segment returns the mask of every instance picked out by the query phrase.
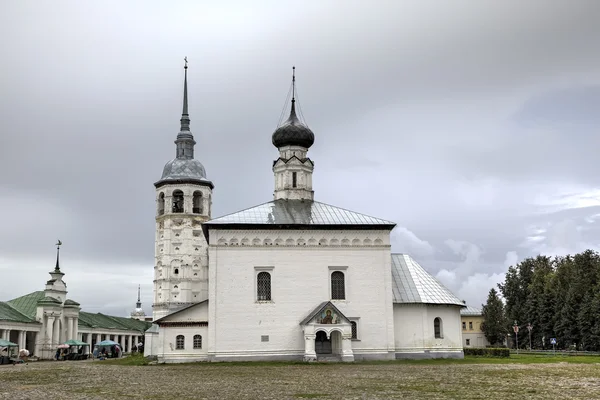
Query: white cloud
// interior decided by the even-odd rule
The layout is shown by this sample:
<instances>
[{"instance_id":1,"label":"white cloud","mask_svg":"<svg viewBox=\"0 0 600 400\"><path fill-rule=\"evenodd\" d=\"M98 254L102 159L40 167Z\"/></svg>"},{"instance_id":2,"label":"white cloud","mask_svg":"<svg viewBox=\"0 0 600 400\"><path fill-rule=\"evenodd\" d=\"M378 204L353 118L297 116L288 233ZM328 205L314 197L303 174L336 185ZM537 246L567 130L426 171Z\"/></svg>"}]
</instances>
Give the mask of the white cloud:
<instances>
[{"instance_id":1,"label":"white cloud","mask_svg":"<svg viewBox=\"0 0 600 400\"><path fill-rule=\"evenodd\" d=\"M392 246L400 252L419 258L431 258L434 254L434 248L429 242L421 239L409 230L403 227L397 227L392 231L391 238Z\"/></svg>"}]
</instances>

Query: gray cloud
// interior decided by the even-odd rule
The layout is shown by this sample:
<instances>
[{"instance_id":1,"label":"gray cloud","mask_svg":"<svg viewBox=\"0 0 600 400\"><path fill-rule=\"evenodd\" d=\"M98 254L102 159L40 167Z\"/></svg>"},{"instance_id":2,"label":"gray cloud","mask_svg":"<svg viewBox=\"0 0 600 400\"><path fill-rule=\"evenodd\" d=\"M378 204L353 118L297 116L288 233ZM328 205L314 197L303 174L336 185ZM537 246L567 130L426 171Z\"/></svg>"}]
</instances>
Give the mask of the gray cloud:
<instances>
[{"instance_id":1,"label":"gray cloud","mask_svg":"<svg viewBox=\"0 0 600 400\"><path fill-rule=\"evenodd\" d=\"M215 184L214 215L221 215L272 199L271 163L277 154L270 141L288 89L291 65L297 65L300 105L317 139L309 154L316 163L314 181L317 200L398 222L393 239L394 251L410 253L461 296L478 305L501 276L507 264L539 252L572 251L598 244L597 209L590 205L596 197L598 161L596 156L600 73L597 68L600 4L596 1L425 1L380 1L375 8L360 1L334 1L292 5L282 1L209 3L182 1L167 5L160 2L4 2L0 7L0 31L4 73L0 77L0 206L5 213L0 239L1 268L15 281L25 279L39 289L53 261L56 237L63 239L67 278L72 296L88 307L124 314L134 305L136 283L144 284L145 305L149 313L154 241L154 187L165 162L172 158L180 111L183 55L190 60L190 110L197 155ZM82 289L91 282L102 281L116 290L109 300L99 291ZM547 229L533 241L533 228Z\"/></svg>"}]
</instances>

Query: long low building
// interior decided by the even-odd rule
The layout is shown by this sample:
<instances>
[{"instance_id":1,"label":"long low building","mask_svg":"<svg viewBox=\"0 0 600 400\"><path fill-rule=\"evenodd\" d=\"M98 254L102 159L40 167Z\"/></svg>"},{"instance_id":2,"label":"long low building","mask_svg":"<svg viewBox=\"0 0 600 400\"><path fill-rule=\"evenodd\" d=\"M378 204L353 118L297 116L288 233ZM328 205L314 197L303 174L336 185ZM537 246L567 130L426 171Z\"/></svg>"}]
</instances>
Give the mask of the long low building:
<instances>
[{"instance_id":1,"label":"long low building","mask_svg":"<svg viewBox=\"0 0 600 400\"><path fill-rule=\"evenodd\" d=\"M5 339L18 344L19 349L27 349L33 355L41 359L52 359L59 344L71 339L75 339L88 343L91 349L98 342L109 339L119 343L124 352L131 351L134 345L144 341L144 331L148 329L151 324L142 320L107 315L100 313L90 313L82 311L78 302L67 298L67 287L63 279L64 274L60 271L58 255L55 269L50 272L51 279L46 282L45 290L33 292L5 302L0 302L0 338Z\"/></svg>"}]
</instances>

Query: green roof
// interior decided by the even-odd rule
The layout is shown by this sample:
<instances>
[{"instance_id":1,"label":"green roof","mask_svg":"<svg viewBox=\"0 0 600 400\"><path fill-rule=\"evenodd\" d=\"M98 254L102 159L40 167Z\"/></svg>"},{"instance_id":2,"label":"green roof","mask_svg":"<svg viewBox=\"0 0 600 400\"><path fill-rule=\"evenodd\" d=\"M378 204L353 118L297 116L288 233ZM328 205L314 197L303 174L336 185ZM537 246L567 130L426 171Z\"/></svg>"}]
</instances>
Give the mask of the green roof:
<instances>
[{"instance_id":1,"label":"green roof","mask_svg":"<svg viewBox=\"0 0 600 400\"><path fill-rule=\"evenodd\" d=\"M9 304L23 314L32 319L35 319L37 308L37 304L39 300L44 299L45 295L44 291L36 291L9 301L8 302Z\"/></svg>"},{"instance_id":2,"label":"green roof","mask_svg":"<svg viewBox=\"0 0 600 400\"><path fill-rule=\"evenodd\" d=\"M26 295L16 298L5 303L0 302L0 320L4 320L20 322L35 322L38 301L54 303L59 301L51 297L45 296L45 291L37 291ZM132 330L142 332L146 331L152 325L150 322L142 321L130 318L111 316L100 313L91 313L80 311L78 325L85 328L93 328L123 330ZM72 300L67 300L64 305L80 305Z\"/></svg>"},{"instance_id":3,"label":"green roof","mask_svg":"<svg viewBox=\"0 0 600 400\"><path fill-rule=\"evenodd\" d=\"M37 322L32 318L28 317L7 302L0 302L0 321L6 321L15 322L28 323Z\"/></svg>"},{"instance_id":4,"label":"green roof","mask_svg":"<svg viewBox=\"0 0 600 400\"><path fill-rule=\"evenodd\" d=\"M79 314L79 326L90 328L117 329L120 330L133 330L143 332L151 326L150 322L136 320L131 318L118 317L106 315L101 313L96 313L94 314L81 311Z\"/></svg>"}]
</instances>

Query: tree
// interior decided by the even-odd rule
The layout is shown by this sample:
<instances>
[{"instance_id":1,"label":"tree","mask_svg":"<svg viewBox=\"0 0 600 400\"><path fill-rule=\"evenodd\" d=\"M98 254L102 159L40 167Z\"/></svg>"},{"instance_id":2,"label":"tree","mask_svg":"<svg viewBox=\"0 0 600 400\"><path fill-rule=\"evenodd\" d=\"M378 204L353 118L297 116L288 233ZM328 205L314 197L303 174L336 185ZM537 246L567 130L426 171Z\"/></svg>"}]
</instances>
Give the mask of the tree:
<instances>
[{"instance_id":1,"label":"tree","mask_svg":"<svg viewBox=\"0 0 600 400\"><path fill-rule=\"evenodd\" d=\"M504 310L504 306L496 291L493 287L489 292L486 304L483 307L482 313L483 315L483 322L481 327L487 340L493 345L503 345L507 332L507 322Z\"/></svg>"}]
</instances>

